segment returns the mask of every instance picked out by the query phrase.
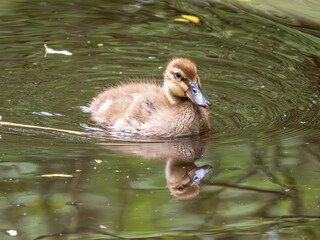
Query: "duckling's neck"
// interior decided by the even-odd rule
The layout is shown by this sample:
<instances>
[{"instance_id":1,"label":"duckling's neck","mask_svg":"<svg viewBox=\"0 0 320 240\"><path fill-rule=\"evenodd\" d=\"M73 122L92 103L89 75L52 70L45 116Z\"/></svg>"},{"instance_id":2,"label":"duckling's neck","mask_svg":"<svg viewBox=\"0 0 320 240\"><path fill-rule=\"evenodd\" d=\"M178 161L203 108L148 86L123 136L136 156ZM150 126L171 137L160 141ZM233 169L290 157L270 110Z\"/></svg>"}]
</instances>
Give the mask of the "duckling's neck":
<instances>
[{"instance_id":1,"label":"duckling's neck","mask_svg":"<svg viewBox=\"0 0 320 240\"><path fill-rule=\"evenodd\" d=\"M165 94L170 103L171 104L175 104L179 103L183 101L185 101L185 99L177 96L173 94L170 90L170 89L166 83L165 81L164 86L164 88Z\"/></svg>"}]
</instances>

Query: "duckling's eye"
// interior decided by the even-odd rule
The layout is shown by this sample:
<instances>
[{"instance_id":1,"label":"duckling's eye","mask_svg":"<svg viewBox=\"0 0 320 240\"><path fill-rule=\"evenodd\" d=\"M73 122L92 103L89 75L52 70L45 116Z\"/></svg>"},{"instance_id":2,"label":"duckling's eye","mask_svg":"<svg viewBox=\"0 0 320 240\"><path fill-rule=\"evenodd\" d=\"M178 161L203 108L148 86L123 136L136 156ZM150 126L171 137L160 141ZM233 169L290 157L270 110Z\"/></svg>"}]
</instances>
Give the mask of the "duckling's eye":
<instances>
[{"instance_id":1,"label":"duckling's eye","mask_svg":"<svg viewBox=\"0 0 320 240\"><path fill-rule=\"evenodd\" d=\"M178 71L175 75L177 79L181 79L181 75Z\"/></svg>"},{"instance_id":2,"label":"duckling's eye","mask_svg":"<svg viewBox=\"0 0 320 240\"><path fill-rule=\"evenodd\" d=\"M178 187L178 191L183 191L184 190L183 186L179 186L181 187Z\"/></svg>"}]
</instances>

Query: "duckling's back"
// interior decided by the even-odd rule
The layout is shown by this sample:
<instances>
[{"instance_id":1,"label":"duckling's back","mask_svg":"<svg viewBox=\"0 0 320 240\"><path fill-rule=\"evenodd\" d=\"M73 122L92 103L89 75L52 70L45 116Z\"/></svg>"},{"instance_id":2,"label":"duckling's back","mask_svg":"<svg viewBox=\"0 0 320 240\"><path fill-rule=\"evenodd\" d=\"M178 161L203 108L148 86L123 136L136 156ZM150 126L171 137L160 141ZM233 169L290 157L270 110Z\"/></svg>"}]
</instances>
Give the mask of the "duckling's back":
<instances>
[{"instance_id":1,"label":"duckling's back","mask_svg":"<svg viewBox=\"0 0 320 240\"><path fill-rule=\"evenodd\" d=\"M146 122L156 109L158 109L160 104L168 104L161 87L155 84L139 83L130 83L107 89L94 98L90 106L92 119L99 124L105 127L111 128L117 131L124 131L137 132L137 130L142 123Z\"/></svg>"}]
</instances>

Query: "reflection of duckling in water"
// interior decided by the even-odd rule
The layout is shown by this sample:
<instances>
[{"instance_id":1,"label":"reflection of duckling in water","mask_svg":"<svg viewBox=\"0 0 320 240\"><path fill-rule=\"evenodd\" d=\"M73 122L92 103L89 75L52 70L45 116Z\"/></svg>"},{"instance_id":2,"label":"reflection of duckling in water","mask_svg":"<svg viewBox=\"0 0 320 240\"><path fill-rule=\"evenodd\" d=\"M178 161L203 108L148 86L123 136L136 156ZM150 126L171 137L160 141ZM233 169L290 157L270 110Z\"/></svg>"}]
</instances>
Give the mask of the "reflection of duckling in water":
<instances>
[{"instance_id":1,"label":"reflection of duckling in water","mask_svg":"<svg viewBox=\"0 0 320 240\"><path fill-rule=\"evenodd\" d=\"M181 200L185 199L189 199L195 197L199 192L199 186L201 179L213 168L209 165L205 165L198 168L194 163L194 161L200 158L206 150L209 142L204 139L198 139L195 141L186 141L173 145L173 152L176 154L171 154L167 161L165 171L166 176L167 186L174 197Z\"/></svg>"},{"instance_id":2,"label":"reflection of duckling in water","mask_svg":"<svg viewBox=\"0 0 320 240\"><path fill-rule=\"evenodd\" d=\"M166 175L167 186L174 197L181 200L185 199L189 199L195 197L199 192L199 188L200 180L213 168L209 165L198 167L192 162L187 163L179 160L174 160L168 159L167 162L165 171Z\"/></svg>"},{"instance_id":3,"label":"reflection of duckling in water","mask_svg":"<svg viewBox=\"0 0 320 240\"><path fill-rule=\"evenodd\" d=\"M169 63L164 72L164 85L161 87L155 84L147 83L133 83L123 84L117 87L108 88L93 100L90 106L92 119L101 126L116 131L127 131L145 136L175 136L189 134L197 134L212 130L212 124L206 109L212 104L203 94L200 88L200 82L195 64L188 59L180 58L175 58Z\"/></svg>"},{"instance_id":4,"label":"reflection of duckling in water","mask_svg":"<svg viewBox=\"0 0 320 240\"><path fill-rule=\"evenodd\" d=\"M194 164L194 161L200 158L206 150L208 145L208 139L200 138L195 139L190 139L178 140L173 142L145 143L147 142L139 143L126 143L122 145L118 143L114 144L110 143L108 145L110 149L117 150L127 153L133 154L147 158L158 159L167 158L167 161L165 171L167 186L174 197L178 199L189 199L195 197L199 192L199 188L200 180L213 168L209 165L198 167Z\"/></svg>"}]
</instances>

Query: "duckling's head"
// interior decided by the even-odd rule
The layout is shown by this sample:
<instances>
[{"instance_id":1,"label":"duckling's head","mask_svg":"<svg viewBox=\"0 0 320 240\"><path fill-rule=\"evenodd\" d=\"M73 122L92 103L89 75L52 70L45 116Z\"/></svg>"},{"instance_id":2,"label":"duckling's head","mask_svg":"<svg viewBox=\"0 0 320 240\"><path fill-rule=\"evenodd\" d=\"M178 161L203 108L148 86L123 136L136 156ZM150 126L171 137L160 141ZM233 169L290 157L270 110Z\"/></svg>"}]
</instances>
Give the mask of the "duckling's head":
<instances>
[{"instance_id":1,"label":"duckling's head","mask_svg":"<svg viewBox=\"0 0 320 240\"><path fill-rule=\"evenodd\" d=\"M203 165L205 166L198 167L192 162L185 162L178 160L172 159L168 159L167 161L165 170L167 186L174 197L181 200L188 199L192 198L198 195L200 189L199 186L201 180L207 173L211 171L212 166L208 165Z\"/></svg>"},{"instance_id":2,"label":"duckling's head","mask_svg":"<svg viewBox=\"0 0 320 240\"><path fill-rule=\"evenodd\" d=\"M203 94L200 88L200 81L195 64L191 61L187 59L183 58L175 58L170 61L166 68L164 72L164 84L165 92L171 104L175 104L186 99L190 99L194 103L198 105L206 108L210 107L211 103Z\"/></svg>"}]
</instances>

